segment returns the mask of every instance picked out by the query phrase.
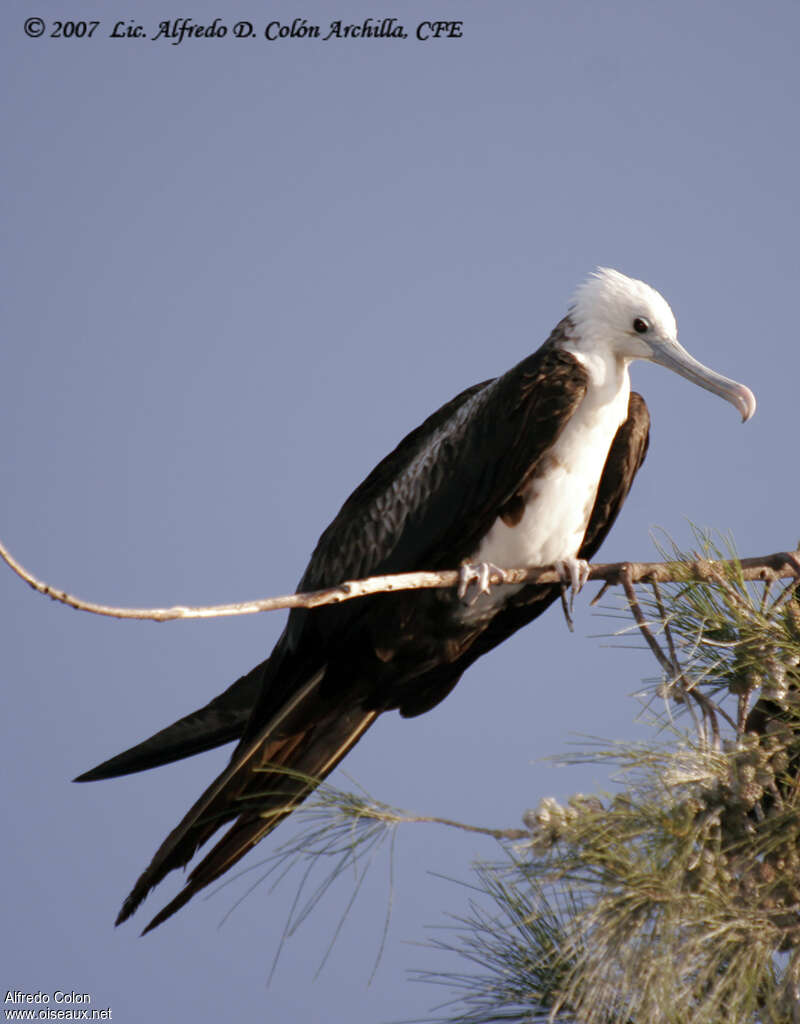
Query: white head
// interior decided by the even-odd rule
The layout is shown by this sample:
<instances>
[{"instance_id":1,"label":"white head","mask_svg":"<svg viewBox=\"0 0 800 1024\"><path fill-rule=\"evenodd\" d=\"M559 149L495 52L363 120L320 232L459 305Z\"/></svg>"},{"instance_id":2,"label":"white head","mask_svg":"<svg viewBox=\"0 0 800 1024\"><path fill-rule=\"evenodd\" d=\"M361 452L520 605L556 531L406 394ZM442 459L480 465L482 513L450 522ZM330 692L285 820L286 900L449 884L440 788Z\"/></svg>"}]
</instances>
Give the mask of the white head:
<instances>
[{"instance_id":1,"label":"white head","mask_svg":"<svg viewBox=\"0 0 800 1024\"><path fill-rule=\"evenodd\" d=\"M754 414L756 399L748 388L716 373L695 360L678 342L676 321L670 306L660 293L644 282L630 278L611 268L598 268L575 292L569 316L576 329L576 344L579 349L602 347L626 363L634 359L643 359L661 364L732 403L740 410L744 421Z\"/></svg>"}]
</instances>

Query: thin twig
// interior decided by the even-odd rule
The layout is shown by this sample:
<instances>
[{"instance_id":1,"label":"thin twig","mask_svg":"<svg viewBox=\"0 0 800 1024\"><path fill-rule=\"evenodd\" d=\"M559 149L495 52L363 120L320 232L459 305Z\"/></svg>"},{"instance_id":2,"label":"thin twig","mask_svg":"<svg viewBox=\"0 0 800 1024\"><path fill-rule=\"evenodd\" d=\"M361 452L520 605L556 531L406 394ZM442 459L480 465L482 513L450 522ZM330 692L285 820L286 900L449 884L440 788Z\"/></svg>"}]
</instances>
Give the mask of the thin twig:
<instances>
[{"instance_id":1,"label":"thin twig","mask_svg":"<svg viewBox=\"0 0 800 1024\"><path fill-rule=\"evenodd\" d=\"M667 641L670 654L677 676L680 679L682 694L679 700L687 705L694 725L698 735L702 738L702 732L691 697L691 689L678 659L660 588L655 580L651 584L654 593Z\"/></svg>"},{"instance_id":2,"label":"thin twig","mask_svg":"<svg viewBox=\"0 0 800 1024\"><path fill-rule=\"evenodd\" d=\"M111 606L81 599L40 580L22 566L0 542L0 556L14 572L38 592L75 609L109 617L163 622L179 619L207 618L257 613L287 608L309 608L338 603L368 595L406 590L456 587L461 579L458 570L424 571L379 576L347 581L326 589L221 605L201 606L178 605L164 608L131 608ZM691 580L719 583L721 574L732 567L739 569L743 579L758 580L800 576L800 550L738 560L719 560L698 559L692 562L636 562L598 563L590 566L588 581L604 581L611 585L623 584L623 576L630 582L683 582ZM529 569L519 568L504 570L503 581L498 572L491 572L489 579L490 584L511 583L552 584L561 582L555 566Z\"/></svg>"},{"instance_id":3,"label":"thin twig","mask_svg":"<svg viewBox=\"0 0 800 1024\"><path fill-rule=\"evenodd\" d=\"M690 683L686 677L682 666L678 658L672 637L672 633L657 581L652 581L652 587L655 594L674 666L684 692L691 696L700 706L705 716L711 723L716 749L721 749L721 742L717 717L717 713L721 714L735 730L736 725L724 709L713 701L697 687L695 682Z\"/></svg>"},{"instance_id":4,"label":"thin twig","mask_svg":"<svg viewBox=\"0 0 800 1024\"><path fill-rule=\"evenodd\" d=\"M684 690L687 691L690 689L677 656L669 623L662 597L657 581L653 580L651 586L655 597L661 620L674 668L680 679Z\"/></svg>"},{"instance_id":5,"label":"thin twig","mask_svg":"<svg viewBox=\"0 0 800 1024\"><path fill-rule=\"evenodd\" d=\"M416 815L391 812L377 812L367 807L365 816L393 823L429 823L438 824L464 831L489 836L498 840L509 840L516 841L530 838L530 830L508 828L504 829L495 829L488 827L472 825L454 820L435 816Z\"/></svg>"},{"instance_id":6,"label":"thin twig","mask_svg":"<svg viewBox=\"0 0 800 1024\"><path fill-rule=\"evenodd\" d=\"M760 602L759 613L762 617L766 614L770 594L772 590L774 580L767 579L764 586Z\"/></svg>"},{"instance_id":7,"label":"thin twig","mask_svg":"<svg viewBox=\"0 0 800 1024\"><path fill-rule=\"evenodd\" d=\"M631 577L625 564L621 578L621 582L627 598L630 609L643 636L655 657L672 682L675 676L674 667L670 662L651 630L637 598Z\"/></svg>"},{"instance_id":8,"label":"thin twig","mask_svg":"<svg viewBox=\"0 0 800 1024\"><path fill-rule=\"evenodd\" d=\"M714 707L706 695L688 685L678 663L673 664L656 639L639 604L629 573L625 571L624 565L621 580L631 611L644 638L671 683L675 682L677 678L683 678L683 689L696 700L703 710L705 718L710 722L716 749L721 745L719 727Z\"/></svg>"},{"instance_id":9,"label":"thin twig","mask_svg":"<svg viewBox=\"0 0 800 1024\"><path fill-rule=\"evenodd\" d=\"M800 598L800 569L798 569L798 578L792 580L782 588L780 592L768 609L768 613L772 613L780 606L795 598Z\"/></svg>"}]
</instances>

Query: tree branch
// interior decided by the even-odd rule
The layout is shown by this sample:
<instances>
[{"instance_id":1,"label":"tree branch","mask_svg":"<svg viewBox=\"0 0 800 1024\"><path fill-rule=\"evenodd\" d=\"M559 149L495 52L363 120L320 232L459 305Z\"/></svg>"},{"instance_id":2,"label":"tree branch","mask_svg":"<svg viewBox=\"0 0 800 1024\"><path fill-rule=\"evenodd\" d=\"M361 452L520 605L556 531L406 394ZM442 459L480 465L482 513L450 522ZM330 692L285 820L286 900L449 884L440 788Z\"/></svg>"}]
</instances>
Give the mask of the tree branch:
<instances>
[{"instance_id":1,"label":"tree branch","mask_svg":"<svg viewBox=\"0 0 800 1024\"><path fill-rule=\"evenodd\" d=\"M432 572L426 571L378 576L343 582L337 586L321 590L229 604L206 606L190 606L178 605L166 608L128 608L105 605L81 599L40 580L22 566L0 542L0 556L16 574L38 592L75 609L110 617L164 622L179 619L195 619L250 614L288 608L312 608L374 594L406 590L457 587L460 573L454 570ZM782 578L800 578L800 549L733 561L718 561L700 559L690 562L636 562L598 563L590 566L589 581L604 581L606 585L619 585L624 583L702 581L719 583L726 569L737 566L745 580L776 580ZM560 579L555 567L505 569L505 583L559 583ZM498 573L491 572L490 583L497 586L502 582Z\"/></svg>"}]
</instances>

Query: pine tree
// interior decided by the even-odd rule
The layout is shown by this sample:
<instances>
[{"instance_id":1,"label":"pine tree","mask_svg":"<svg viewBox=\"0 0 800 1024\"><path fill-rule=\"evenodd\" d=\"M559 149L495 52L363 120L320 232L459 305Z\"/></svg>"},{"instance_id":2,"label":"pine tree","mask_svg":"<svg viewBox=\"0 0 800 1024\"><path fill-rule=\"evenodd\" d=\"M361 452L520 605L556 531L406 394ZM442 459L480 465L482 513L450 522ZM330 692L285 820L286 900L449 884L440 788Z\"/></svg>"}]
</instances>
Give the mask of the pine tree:
<instances>
[{"instance_id":1,"label":"pine tree","mask_svg":"<svg viewBox=\"0 0 800 1024\"><path fill-rule=\"evenodd\" d=\"M504 862L477 867L477 886L486 900L472 900L452 939L437 945L461 954L473 967L469 972L425 975L449 986L454 996L450 1024L486 1024L497 1021L573 1021L589 1024L778 1024L800 1020L800 587L796 580L774 593L772 583L745 583L735 564L710 583L688 581L655 586L649 596L628 591L632 610L663 673L657 689L683 716L654 715L654 739L642 744L595 749L581 756L617 768L622 784L613 797L575 796L564 805L547 798L525 816L530 838L507 847ZM703 535L701 557L714 558L722 553ZM685 563L690 557L674 549L671 557Z\"/></svg>"},{"instance_id":2,"label":"pine tree","mask_svg":"<svg viewBox=\"0 0 800 1024\"><path fill-rule=\"evenodd\" d=\"M494 835L502 846L502 860L476 866L468 909L437 948L460 955L464 970L418 973L421 978L448 987L448 1012L433 1019L456 1024L553 1021L592 1024L773 1024L800 1021L800 582L745 581L734 551L721 551L708 535L698 534L699 552L666 551L673 583L626 585L628 611L659 663L660 678L652 688L652 739L644 743L598 746L570 760L600 762L615 773L619 785L613 795L575 795L563 805L548 797L523 816L523 829L473 829ZM308 826L276 852L275 869L297 860L328 873L299 901L293 927L309 914L318 898L341 873L368 859L401 822L440 820L409 815L370 799L323 786L318 800L300 811ZM688 563L728 556L727 567L692 580Z\"/></svg>"}]
</instances>

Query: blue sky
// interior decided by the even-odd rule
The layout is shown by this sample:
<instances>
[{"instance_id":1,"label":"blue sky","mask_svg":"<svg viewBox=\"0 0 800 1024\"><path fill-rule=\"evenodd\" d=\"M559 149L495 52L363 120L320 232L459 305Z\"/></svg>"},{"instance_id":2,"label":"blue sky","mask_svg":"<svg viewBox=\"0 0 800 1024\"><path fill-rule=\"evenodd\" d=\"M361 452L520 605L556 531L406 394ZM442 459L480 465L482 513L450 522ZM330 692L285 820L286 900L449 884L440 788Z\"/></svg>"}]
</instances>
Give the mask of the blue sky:
<instances>
[{"instance_id":1,"label":"blue sky","mask_svg":"<svg viewBox=\"0 0 800 1024\"><path fill-rule=\"evenodd\" d=\"M192 40L110 39L112 24L132 11L114 2L35 6L10 0L2 9L3 273L0 396L1 537L24 564L55 585L100 601L133 605L228 601L291 591L320 532L364 474L425 415L467 385L504 371L541 343L564 312L575 285L597 264L614 266L661 289L676 311L682 342L698 359L755 390L760 409L744 428L730 407L661 368L635 365L632 376L654 417L650 454L602 558L649 558L654 526L688 544L688 520L732 532L743 555L784 549L798 542L796 473L798 212L798 6L739 3L407 3L398 10L361 3L239 4L235 13L197 0L177 12L144 0L133 11L150 36L174 13L194 20L346 22L395 15L410 32L407 40ZM266 983L295 889L259 887L218 927L254 875L192 905L145 940L133 925L111 927L122 899L160 841L227 759L221 750L135 778L75 787L68 779L209 699L266 655L282 627L282 615L160 626L98 619L55 606L6 573L0 576L3 676L0 751L4 820L0 989L87 991L119 1021L316 1020L395 1021L425 1014L444 993L409 981L408 968L448 966L418 943L465 905L465 891L438 876L469 879L470 861L497 853L491 842L422 826L403 829L397 840L391 924L382 961L370 985L390 888L388 861L379 859L319 978L314 978L350 891L337 891L285 945L273 979ZM609 785L600 770L545 762L587 734L617 739L641 735L634 692L656 671L646 655L596 638L616 626L582 600L572 636L555 610L474 667L439 709L413 722L385 715L345 761L345 772L377 797L423 813L512 827L539 798ZM41 15L51 32L54 17L101 21L92 38L27 38L24 19ZM421 42L412 38L418 21L463 18L463 38Z\"/></svg>"}]
</instances>

